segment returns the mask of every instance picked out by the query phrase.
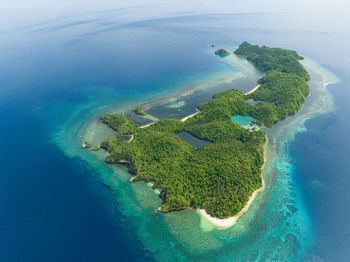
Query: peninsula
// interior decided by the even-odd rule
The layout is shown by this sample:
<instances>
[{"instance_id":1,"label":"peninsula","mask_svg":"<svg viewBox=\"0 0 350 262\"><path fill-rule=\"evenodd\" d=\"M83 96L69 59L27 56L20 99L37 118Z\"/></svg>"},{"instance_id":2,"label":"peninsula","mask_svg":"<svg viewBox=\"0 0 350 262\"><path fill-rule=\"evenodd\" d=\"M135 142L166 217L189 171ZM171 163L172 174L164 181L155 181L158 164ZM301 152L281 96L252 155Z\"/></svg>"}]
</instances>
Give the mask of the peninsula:
<instances>
[{"instance_id":1,"label":"peninsula","mask_svg":"<svg viewBox=\"0 0 350 262\"><path fill-rule=\"evenodd\" d=\"M264 145L266 141L266 136L264 131L256 129L251 130L242 127L231 120L232 115L250 116L255 119L253 123L265 127L271 127L274 123L295 113L300 109L310 92L307 82L309 76L307 72L298 61L303 58L294 51L278 48L261 47L244 42L240 45L234 54L244 56L259 69L267 74L258 81L258 85L253 92L241 93L234 89L215 94L209 102L198 105L199 112L181 120L173 119L160 120L143 128L138 127L127 117L117 114L105 114L100 117L102 121L117 132L119 136L108 138L100 144L107 151L106 162L111 163L123 163L134 176L131 182L152 182L154 188L159 189L162 204L159 210L163 212L167 212L189 208L205 210L206 213L215 218L224 219L244 213L252 199L263 186L262 169L264 162ZM177 136L178 132L187 132L196 137L211 142L200 148L196 148L187 143ZM254 106L246 103L249 98L259 102ZM133 137L131 141L125 141L124 136Z\"/></svg>"}]
</instances>

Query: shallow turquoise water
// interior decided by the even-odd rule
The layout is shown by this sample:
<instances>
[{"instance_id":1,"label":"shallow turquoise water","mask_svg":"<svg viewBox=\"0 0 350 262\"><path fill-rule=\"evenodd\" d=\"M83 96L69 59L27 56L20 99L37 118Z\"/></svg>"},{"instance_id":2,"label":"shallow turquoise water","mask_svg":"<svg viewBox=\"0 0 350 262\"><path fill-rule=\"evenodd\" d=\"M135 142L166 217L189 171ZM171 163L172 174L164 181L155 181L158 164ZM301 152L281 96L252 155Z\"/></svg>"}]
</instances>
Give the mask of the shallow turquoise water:
<instances>
[{"instance_id":1,"label":"shallow turquoise water","mask_svg":"<svg viewBox=\"0 0 350 262\"><path fill-rule=\"evenodd\" d=\"M232 115L231 118L232 121L240 125L242 125L246 126L250 124L251 122L255 120L254 118L249 115L243 116L245 115Z\"/></svg>"}]
</instances>

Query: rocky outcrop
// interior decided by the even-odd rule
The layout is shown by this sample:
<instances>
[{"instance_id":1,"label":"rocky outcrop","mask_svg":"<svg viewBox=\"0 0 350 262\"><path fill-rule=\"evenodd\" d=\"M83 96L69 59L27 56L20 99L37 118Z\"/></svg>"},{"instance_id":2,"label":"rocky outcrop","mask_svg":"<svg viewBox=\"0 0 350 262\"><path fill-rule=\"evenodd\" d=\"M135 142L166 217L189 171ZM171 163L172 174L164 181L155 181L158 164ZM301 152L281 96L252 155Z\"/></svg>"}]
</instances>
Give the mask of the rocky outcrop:
<instances>
[{"instance_id":1,"label":"rocky outcrop","mask_svg":"<svg viewBox=\"0 0 350 262\"><path fill-rule=\"evenodd\" d=\"M99 145L96 146L91 150L95 151L99 150L101 147L100 143Z\"/></svg>"},{"instance_id":2,"label":"rocky outcrop","mask_svg":"<svg viewBox=\"0 0 350 262\"><path fill-rule=\"evenodd\" d=\"M90 148L92 145L90 143L84 142L81 146L83 149L88 148Z\"/></svg>"}]
</instances>

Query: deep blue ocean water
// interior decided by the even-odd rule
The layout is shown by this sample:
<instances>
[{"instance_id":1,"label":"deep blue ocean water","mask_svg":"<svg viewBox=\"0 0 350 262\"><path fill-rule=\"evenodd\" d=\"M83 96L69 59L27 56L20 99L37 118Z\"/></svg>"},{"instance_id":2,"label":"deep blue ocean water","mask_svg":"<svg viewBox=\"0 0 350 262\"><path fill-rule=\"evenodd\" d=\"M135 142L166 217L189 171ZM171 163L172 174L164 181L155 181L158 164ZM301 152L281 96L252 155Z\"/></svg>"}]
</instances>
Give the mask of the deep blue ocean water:
<instances>
[{"instance_id":1,"label":"deep blue ocean water","mask_svg":"<svg viewBox=\"0 0 350 262\"><path fill-rule=\"evenodd\" d=\"M102 261L201 260L238 261L244 257L250 261L271 259L267 252L260 254L260 250L277 250L274 260L350 261L350 227L348 223L350 216L350 162L350 141L348 137L350 104L349 99L350 34L342 2L300 12L283 6L276 7L274 1L268 1L262 7L252 1L251 6L237 3L225 3L225 11L211 6L198 8L184 4L183 8L141 3L126 9L114 4L107 8L85 7L85 11L65 7L58 12L41 12L37 6L20 8L10 3L1 9L0 78L1 155L0 160L0 261ZM173 92L185 86L225 77L239 68L232 67L212 54L211 43L232 49L244 40L256 43L295 49L301 54L312 59L337 76L340 82L328 86L334 105L330 113L317 116L307 121L302 132L297 133L293 142L280 143L281 152L285 150L287 157L278 159L273 165L286 176L277 176L268 181L272 186L261 199L266 204L254 208L242 225L248 225L249 231L191 231L193 227L199 228L199 218L191 211L184 214L184 222L179 215L164 216L150 212L157 204L156 200L143 203L141 198L133 199L133 191L142 196L142 186L130 187L124 180L127 175L119 171L122 177L114 186L108 178L112 167L104 167L95 158L79 148L78 136L86 123L105 110L125 107ZM268 201L270 197L287 198L287 210ZM192 246L193 253L184 247L192 238L197 240L203 237L207 242ZM138 216L131 215L128 207L136 209L145 205ZM163 228L164 236L152 234L157 226ZM188 234L187 238L175 231L180 228ZM259 213L268 218L270 225L260 217ZM295 225L289 221L282 225L289 215ZM269 218L267 210L276 210ZM278 235L284 236L280 244Z\"/></svg>"},{"instance_id":2,"label":"deep blue ocean water","mask_svg":"<svg viewBox=\"0 0 350 262\"><path fill-rule=\"evenodd\" d=\"M2 119L4 124L1 130L3 150L1 160L0 210L1 240L1 261L89 261L132 260L139 261L141 254L137 252L139 244L126 237L118 226L119 214L112 211L114 203L109 191L91 171L87 170L81 162L76 159L68 159L54 146L47 143L47 137L43 131L43 127L37 119L26 112L28 109L18 104L1 104Z\"/></svg>"}]
</instances>

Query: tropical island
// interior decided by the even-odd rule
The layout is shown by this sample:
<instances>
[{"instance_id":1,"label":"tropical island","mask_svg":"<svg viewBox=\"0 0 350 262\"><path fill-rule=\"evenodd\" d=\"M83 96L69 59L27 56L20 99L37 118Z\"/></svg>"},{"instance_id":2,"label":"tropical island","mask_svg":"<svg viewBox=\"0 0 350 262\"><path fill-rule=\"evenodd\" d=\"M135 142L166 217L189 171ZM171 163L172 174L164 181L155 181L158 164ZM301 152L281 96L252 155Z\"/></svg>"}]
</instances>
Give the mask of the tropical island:
<instances>
[{"instance_id":1,"label":"tropical island","mask_svg":"<svg viewBox=\"0 0 350 262\"><path fill-rule=\"evenodd\" d=\"M302 106L310 92L307 82L310 76L299 62L303 58L294 51L278 48L261 47L243 42L235 52L236 55L244 56L267 75L258 80L258 86L255 91L244 94L234 89L215 94L210 101L198 105L198 112L181 120L173 119L160 120L143 128L137 127L131 119L119 114L105 114L100 117L102 121L117 132L118 136L107 139L100 144L107 152L106 163L123 163L130 173L134 175L131 182L151 182L154 188L161 190L159 196L162 200L162 204L159 210L163 212L182 210L186 208L201 209L211 216L222 219L228 218L236 215L242 211L255 193L263 187L262 169L264 162L264 147L266 140L265 132L258 128L250 129L244 128L230 119L233 115L250 116L255 119L254 123L262 127L270 127L275 123L297 112ZM186 132L199 139L209 142L203 147L195 148L176 135L181 132ZM256 105L251 105L246 101L250 99L257 101ZM125 142L125 137L133 137Z\"/></svg>"},{"instance_id":2,"label":"tropical island","mask_svg":"<svg viewBox=\"0 0 350 262\"><path fill-rule=\"evenodd\" d=\"M219 56L224 57L231 55L230 54L227 50L223 49L218 49L220 50L215 51L215 54Z\"/></svg>"}]
</instances>

